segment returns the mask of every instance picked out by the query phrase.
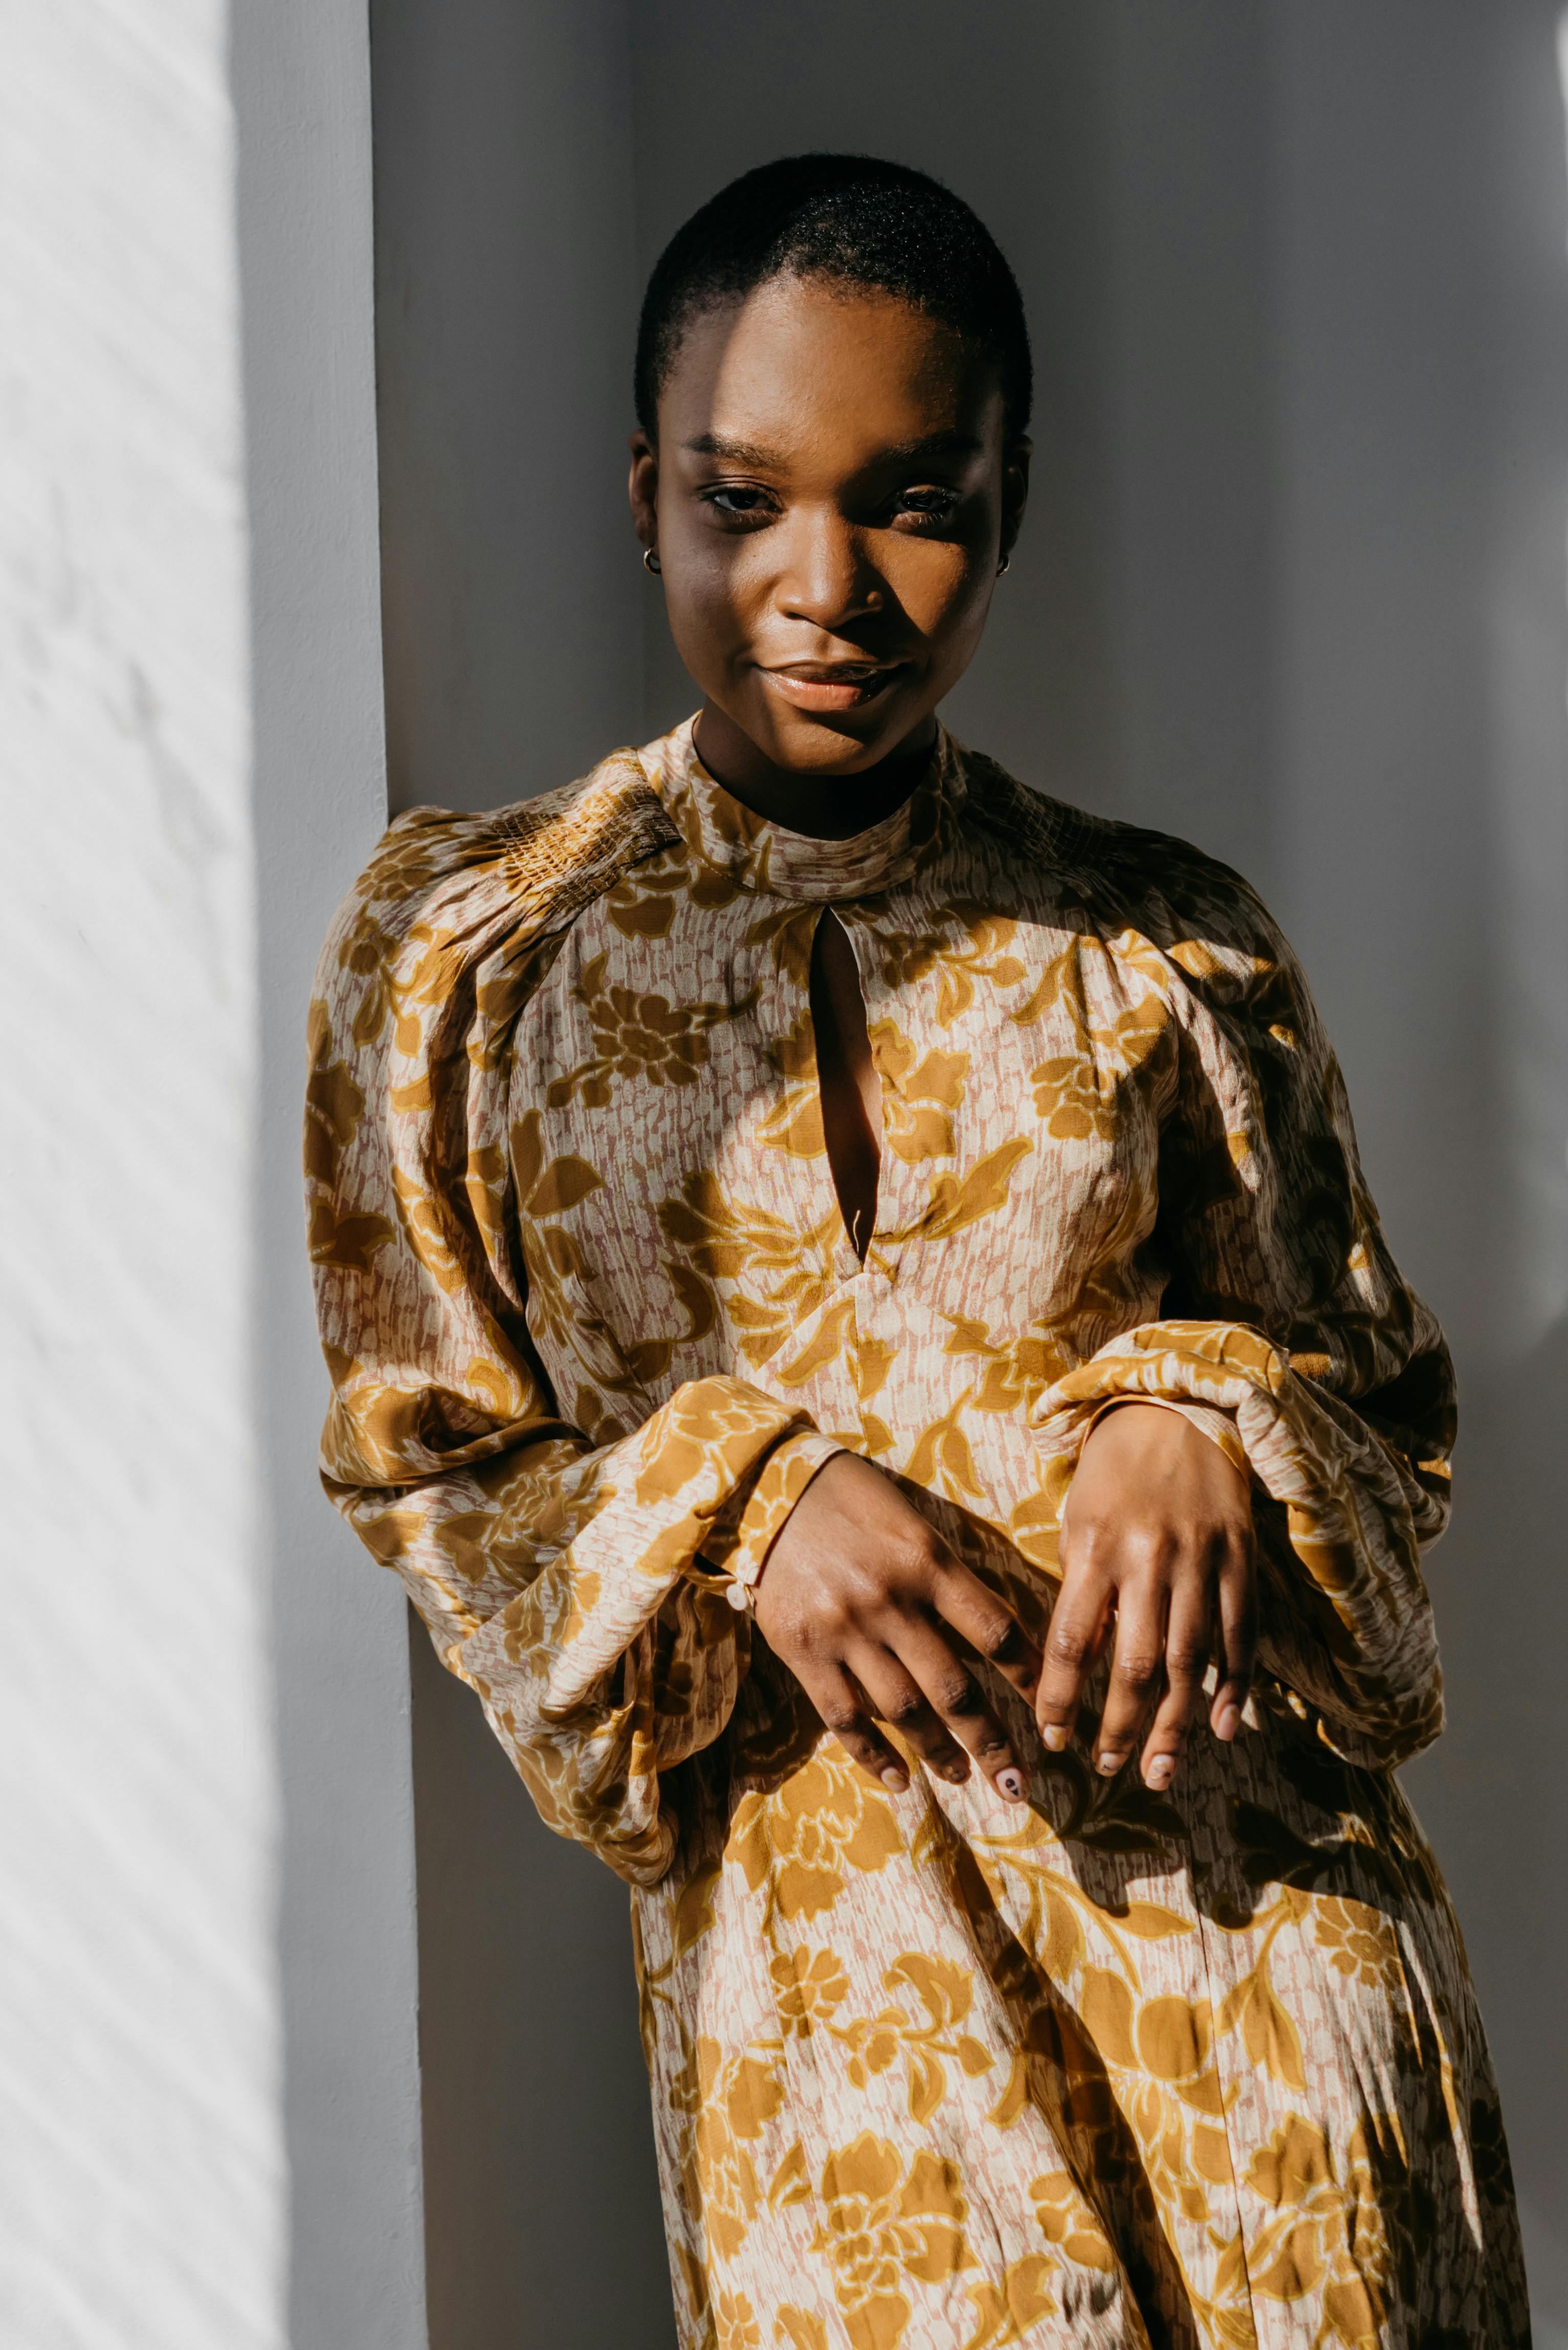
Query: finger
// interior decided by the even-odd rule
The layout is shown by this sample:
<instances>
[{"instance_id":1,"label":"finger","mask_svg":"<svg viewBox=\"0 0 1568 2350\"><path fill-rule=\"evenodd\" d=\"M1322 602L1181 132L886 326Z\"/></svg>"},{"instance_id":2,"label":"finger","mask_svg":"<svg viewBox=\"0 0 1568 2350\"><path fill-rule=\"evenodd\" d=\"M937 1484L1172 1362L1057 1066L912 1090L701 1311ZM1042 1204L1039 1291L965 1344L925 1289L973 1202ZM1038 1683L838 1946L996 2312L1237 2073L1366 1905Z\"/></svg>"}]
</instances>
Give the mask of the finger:
<instances>
[{"instance_id":1,"label":"finger","mask_svg":"<svg viewBox=\"0 0 1568 2350\"><path fill-rule=\"evenodd\" d=\"M1025 1800L1025 1783L1005 1730L996 1719L970 1665L931 1624L911 1619L898 1632L898 1659L918 1685L928 1705L924 1721L949 1744L955 1744L974 1762L1009 1803Z\"/></svg>"},{"instance_id":2,"label":"finger","mask_svg":"<svg viewBox=\"0 0 1568 2350\"><path fill-rule=\"evenodd\" d=\"M802 1686L819 1717L852 1759L893 1794L902 1794L909 1786L909 1773L904 1763L876 1726L865 1692L842 1669L828 1668L814 1672L809 1680L802 1676Z\"/></svg>"},{"instance_id":3,"label":"finger","mask_svg":"<svg viewBox=\"0 0 1568 2350\"><path fill-rule=\"evenodd\" d=\"M1070 1569L1058 1594L1049 1624L1036 1702L1036 1716L1044 1745L1059 1752L1068 1744L1082 1706L1085 1686L1096 1663L1111 1618L1112 1591L1108 1580L1088 1570Z\"/></svg>"},{"instance_id":4,"label":"finger","mask_svg":"<svg viewBox=\"0 0 1568 2350\"><path fill-rule=\"evenodd\" d=\"M1115 1648L1107 1692L1096 1747L1096 1768L1111 1776L1123 1766L1161 1689L1164 1679L1168 1583L1163 1573L1147 1573L1118 1590Z\"/></svg>"},{"instance_id":5,"label":"finger","mask_svg":"<svg viewBox=\"0 0 1568 2350\"><path fill-rule=\"evenodd\" d=\"M1040 1650L1005 1603L950 1554L939 1565L932 1590L933 1602L940 1617L958 1632L977 1656L992 1666L1022 1694L1033 1700L1038 1683L1042 1661Z\"/></svg>"},{"instance_id":6,"label":"finger","mask_svg":"<svg viewBox=\"0 0 1568 2350\"><path fill-rule=\"evenodd\" d=\"M1255 1551L1251 1540L1240 1539L1234 1544L1220 1574L1218 1591L1219 1640L1221 1679L1210 1713L1215 1734L1227 1742L1237 1736L1255 1670L1259 1630Z\"/></svg>"},{"instance_id":7,"label":"finger","mask_svg":"<svg viewBox=\"0 0 1568 2350\"><path fill-rule=\"evenodd\" d=\"M1169 1605L1164 1663L1165 1693L1158 1706L1143 1751L1140 1766L1146 1783L1158 1791L1168 1787L1175 1779L1193 1723L1202 1710L1203 1682L1211 1653L1213 1607L1210 1577L1193 1572L1177 1580Z\"/></svg>"},{"instance_id":8,"label":"finger","mask_svg":"<svg viewBox=\"0 0 1568 2350\"><path fill-rule=\"evenodd\" d=\"M851 1660L852 1675L863 1689L875 1717L891 1726L934 1773L954 1783L961 1783L971 1775L968 1755L939 1717L929 1699L900 1659L888 1648L857 1650Z\"/></svg>"}]
</instances>

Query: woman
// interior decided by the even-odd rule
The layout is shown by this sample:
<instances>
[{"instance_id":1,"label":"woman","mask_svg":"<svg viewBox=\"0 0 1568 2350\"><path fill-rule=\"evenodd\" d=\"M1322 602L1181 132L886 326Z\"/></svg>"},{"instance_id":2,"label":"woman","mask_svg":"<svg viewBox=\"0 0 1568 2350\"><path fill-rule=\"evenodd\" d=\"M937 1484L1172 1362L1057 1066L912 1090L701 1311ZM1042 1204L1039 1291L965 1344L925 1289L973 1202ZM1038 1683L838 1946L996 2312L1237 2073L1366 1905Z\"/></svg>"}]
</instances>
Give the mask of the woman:
<instances>
[{"instance_id":1,"label":"woman","mask_svg":"<svg viewBox=\"0 0 1568 2350\"><path fill-rule=\"evenodd\" d=\"M483 818L418 810L396 822L327 941L316 1008L307 1159L322 1330L336 1389L323 1453L327 1487L377 1557L400 1570L446 1663L474 1688L548 1824L590 1846L629 1881L680 2339L729 2350L985 2350L1002 2344L1517 2345L1529 2333L1506 2151L1482 2035L1445 1890L1391 1773L1440 1727L1439 1677L1417 1546L1442 1528L1454 1406L1441 1334L1393 1267L1358 1169L1341 1081L1291 951L1246 884L1192 847L1041 799L942 732L934 712L971 658L1024 510L1031 365L1016 286L968 208L921 175L862 159L807 156L748 174L686 224L651 279L639 336L631 511L703 706L695 721L563 790Z\"/></svg>"}]
</instances>

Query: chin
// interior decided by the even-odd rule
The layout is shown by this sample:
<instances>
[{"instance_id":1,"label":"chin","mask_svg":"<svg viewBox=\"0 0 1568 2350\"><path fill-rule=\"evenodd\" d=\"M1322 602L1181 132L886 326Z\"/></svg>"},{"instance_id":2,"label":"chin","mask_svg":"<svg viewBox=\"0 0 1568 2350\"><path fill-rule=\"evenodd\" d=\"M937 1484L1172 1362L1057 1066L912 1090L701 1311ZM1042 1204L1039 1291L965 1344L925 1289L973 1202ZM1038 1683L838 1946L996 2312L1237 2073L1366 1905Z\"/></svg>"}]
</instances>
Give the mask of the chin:
<instances>
[{"instance_id":1,"label":"chin","mask_svg":"<svg viewBox=\"0 0 1568 2350\"><path fill-rule=\"evenodd\" d=\"M870 768L898 747L904 737L923 723L925 712L877 712L873 723L869 712L864 730L851 731L843 719L794 712L783 725L774 721L763 734L753 734L760 748L781 770L812 775L851 775Z\"/></svg>"}]
</instances>

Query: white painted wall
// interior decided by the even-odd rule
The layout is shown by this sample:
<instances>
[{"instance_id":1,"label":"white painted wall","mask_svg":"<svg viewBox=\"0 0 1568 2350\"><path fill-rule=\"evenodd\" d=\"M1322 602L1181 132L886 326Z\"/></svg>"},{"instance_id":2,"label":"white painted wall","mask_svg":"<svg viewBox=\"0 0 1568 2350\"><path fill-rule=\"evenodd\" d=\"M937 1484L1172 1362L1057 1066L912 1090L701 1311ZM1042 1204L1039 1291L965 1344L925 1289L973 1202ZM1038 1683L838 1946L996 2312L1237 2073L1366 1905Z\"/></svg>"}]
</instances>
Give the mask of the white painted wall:
<instances>
[{"instance_id":1,"label":"white painted wall","mask_svg":"<svg viewBox=\"0 0 1568 2350\"><path fill-rule=\"evenodd\" d=\"M9 1635L0 1648L0 2337L26 2350L413 2350L422 2340L406 1672L400 1616L310 1489L319 1381L300 1256L297 1160L300 1035L310 964L334 897L383 823L370 322L369 126L365 17L353 0L293 0L231 11L218 0L59 0L0 12L0 702L7 854L0 984L12 1013L0 1199Z\"/></svg>"},{"instance_id":2,"label":"white painted wall","mask_svg":"<svg viewBox=\"0 0 1568 2350\"><path fill-rule=\"evenodd\" d=\"M1457 1895L1498 2059L1525 2208L1541 2341L1568 2345L1561 1833L1568 1795L1557 1692L1568 1640L1556 1471L1565 1413L1568 618L1568 237L1557 0L800 0L782 13L712 0L639 0L619 9L377 0L381 385L388 542L432 601L394 640L393 758L403 794L471 804L556 782L627 732L628 580L644 611L644 732L691 706L618 508L633 317L617 236L629 137L637 276L694 204L751 162L805 146L865 147L934 169L976 203L1016 263L1033 317L1042 380L1036 508L953 722L1025 775L1091 805L1189 834L1254 874L1300 939L1344 1060L1393 1244L1447 1319L1459 1351L1466 1409L1458 1528L1433 1559L1453 1726L1411 1783ZM564 2025L597 2112L628 2093L612 1992L597 1989L607 1922L589 1870L533 1855L505 1775L487 1772L433 1678L415 1706L442 1727L421 1757L421 1814L451 1815L446 1773L462 1773L492 1891L469 1885L457 1938L426 1921L427 1984L478 1953L485 1994L462 2024L471 2047L497 2047L518 2091L504 2129L460 2094L441 2124L503 2212L529 2111L552 2126L515 1996L546 2008L576 1946L597 1971ZM527 2282L585 2220L575 2163L545 2201L516 2199L491 2284L524 2339L587 2347L593 2328L527 2331ZM435 2350L480 2350L461 2290ZM540 549L566 567L560 604L540 595ZM551 1949L523 1946L518 1923L549 1909ZM627 2342L665 2339L651 2314Z\"/></svg>"},{"instance_id":3,"label":"white painted wall","mask_svg":"<svg viewBox=\"0 0 1568 2350\"><path fill-rule=\"evenodd\" d=\"M256 1005L242 404L223 9L194 5L160 37L83 2L8 17L0 86L0 346L5 357L3 616L9 906L0 934L14 1045L5 1137L6 1471L11 1627L0 1652L5 1950L0 2047L9 2121L0 2141L6 2242L0 2328L27 2346L279 2343L286 2246L277 1964L270 1926L279 1804L271 1740L254 1381L249 1358Z\"/></svg>"}]
</instances>

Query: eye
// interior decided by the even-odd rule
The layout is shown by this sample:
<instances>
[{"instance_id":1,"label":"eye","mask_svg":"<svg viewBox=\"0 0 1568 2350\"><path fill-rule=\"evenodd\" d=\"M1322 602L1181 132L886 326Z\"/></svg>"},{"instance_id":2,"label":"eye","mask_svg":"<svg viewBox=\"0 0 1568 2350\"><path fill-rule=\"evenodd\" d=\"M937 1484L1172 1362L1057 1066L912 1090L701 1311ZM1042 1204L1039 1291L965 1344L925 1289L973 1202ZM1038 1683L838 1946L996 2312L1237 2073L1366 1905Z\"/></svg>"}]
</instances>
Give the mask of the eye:
<instances>
[{"instance_id":1,"label":"eye","mask_svg":"<svg viewBox=\"0 0 1568 2350\"><path fill-rule=\"evenodd\" d=\"M717 513L731 522L744 524L760 522L769 519L774 508L767 492L753 484L718 484L705 488L701 494L702 499Z\"/></svg>"},{"instance_id":2,"label":"eye","mask_svg":"<svg viewBox=\"0 0 1568 2350\"><path fill-rule=\"evenodd\" d=\"M950 520L961 502L960 493L952 488L940 485L921 485L902 490L896 494L892 506L894 519L906 516L915 521L938 523Z\"/></svg>"}]
</instances>

